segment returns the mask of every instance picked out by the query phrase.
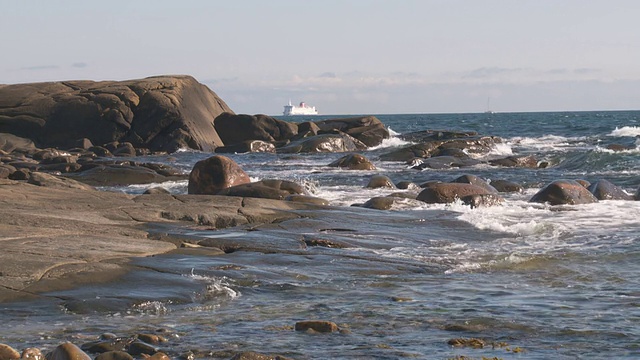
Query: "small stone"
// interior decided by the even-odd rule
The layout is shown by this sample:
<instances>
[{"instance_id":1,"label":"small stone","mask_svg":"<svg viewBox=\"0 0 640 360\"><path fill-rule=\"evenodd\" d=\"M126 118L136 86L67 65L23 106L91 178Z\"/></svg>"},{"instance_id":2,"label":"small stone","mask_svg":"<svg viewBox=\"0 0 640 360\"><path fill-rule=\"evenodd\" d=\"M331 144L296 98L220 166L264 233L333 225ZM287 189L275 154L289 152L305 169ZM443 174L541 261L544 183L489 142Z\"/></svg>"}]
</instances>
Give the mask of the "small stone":
<instances>
[{"instance_id":1,"label":"small stone","mask_svg":"<svg viewBox=\"0 0 640 360\"><path fill-rule=\"evenodd\" d=\"M62 344L55 348L52 352L47 355L47 360L92 360L90 356L83 351L77 346L69 342L67 342Z\"/></svg>"}]
</instances>

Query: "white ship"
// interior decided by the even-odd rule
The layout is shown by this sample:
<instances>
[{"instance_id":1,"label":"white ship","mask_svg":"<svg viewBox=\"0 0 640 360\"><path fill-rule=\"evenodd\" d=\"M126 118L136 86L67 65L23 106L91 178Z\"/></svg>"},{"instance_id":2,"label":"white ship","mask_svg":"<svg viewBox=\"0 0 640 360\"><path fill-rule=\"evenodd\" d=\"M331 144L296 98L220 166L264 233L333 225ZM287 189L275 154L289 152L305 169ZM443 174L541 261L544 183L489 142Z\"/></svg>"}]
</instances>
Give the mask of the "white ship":
<instances>
[{"instance_id":1,"label":"white ship","mask_svg":"<svg viewBox=\"0 0 640 360\"><path fill-rule=\"evenodd\" d=\"M290 99L288 105L285 105L283 114L286 116L301 115L318 115L318 112L315 107L308 106L304 102L300 102L299 106L292 105L291 101Z\"/></svg>"}]
</instances>

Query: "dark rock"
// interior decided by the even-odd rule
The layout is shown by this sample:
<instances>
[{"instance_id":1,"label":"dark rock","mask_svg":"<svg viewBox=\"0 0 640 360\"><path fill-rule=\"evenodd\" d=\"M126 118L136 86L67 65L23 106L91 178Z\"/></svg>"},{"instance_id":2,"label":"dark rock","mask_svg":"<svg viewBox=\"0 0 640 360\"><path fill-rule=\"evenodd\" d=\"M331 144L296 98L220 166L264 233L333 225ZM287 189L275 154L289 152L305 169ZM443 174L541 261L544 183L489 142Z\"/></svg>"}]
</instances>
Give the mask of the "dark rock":
<instances>
[{"instance_id":1,"label":"dark rock","mask_svg":"<svg viewBox=\"0 0 640 360\"><path fill-rule=\"evenodd\" d=\"M134 146L129 142L126 142L119 144L117 148L113 150L113 154L114 156L125 157L132 157L136 156L137 152Z\"/></svg>"},{"instance_id":2,"label":"dark rock","mask_svg":"<svg viewBox=\"0 0 640 360\"><path fill-rule=\"evenodd\" d=\"M136 337L140 340L146 343L156 345L162 343L167 342L167 339L165 337L155 334L148 334L145 333L141 334L137 334Z\"/></svg>"},{"instance_id":3,"label":"dark rock","mask_svg":"<svg viewBox=\"0 0 640 360\"><path fill-rule=\"evenodd\" d=\"M158 348L150 344L137 340L128 344L126 351L133 356L145 354L148 355L153 355L160 351Z\"/></svg>"},{"instance_id":4,"label":"dark rock","mask_svg":"<svg viewBox=\"0 0 640 360\"><path fill-rule=\"evenodd\" d=\"M335 119L314 122L315 124L320 130L319 134L332 132L336 130L349 135L363 143L367 147L371 147L380 145L384 139L389 138L389 132L381 121L374 116L366 116L362 117L358 117Z\"/></svg>"},{"instance_id":5,"label":"dark rock","mask_svg":"<svg viewBox=\"0 0 640 360\"><path fill-rule=\"evenodd\" d=\"M21 358L23 360L43 360L46 358L38 348L26 348L22 351Z\"/></svg>"},{"instance_id":6,"label":"dark rock","mask_svg":"<svg viewBox=\"0 0 640 360\"><path fill-rule=\"evenodd\" d=\"M19 169L18 169L8 176L8 179L13 180L28 180L31 172L28 168L21 168Z\"/></svg>"},{"instance_id":7,"label":"dark rock","mask_svg":"<svg viewBox=\"0 0 640 360\"><path fill-rule=\"evenodd\" d=\"M248 140L243 142L233 145L219 147L214 151L217 153L252 153L256 152L275 153L276 149L275 145L269 142L264 141L260 140Z\"/></svg>"},{"instance_id":8,"label":"dark rock","mask_svg":"<svg viewBox=\"0 0 640 360\"><path fill-rule=\"evenodd\" d=\"M46 360L92 360L91 357L75 345L69 342L66 342L56 347L53 351L52 351L46 355Z\"/></svg>"},{"instance_id":9,"label":"dark rock","mask_svg":"<svg viewBox=\"0 0 640 360\"><path fill-rule=\"evenodd\" d=\"M399 189L417 190L420 189L420 186L412 182L408 181L401 181L395 184L395 186Z\"/></svg>"},{"instance_id":10,"label":"dark rock","mask_svg":"<svg viewBox=\"0 0 640 360\"><path fill-rule=\"evenodd\" d=\"M133 356L132 356L126 352L122 351L107 351L109 352L104 352L95 357L95 360L134 360Z\"/></svg>"},{"instance_id":11,"label":"dark rock","mask_svg":"<svg viewBox=\"0 0 640 360\"><path fill-rule=\"evenodd\" d=\"M214 126L222 141L225 146L237 144L253 140L260 140L266 142L273 142L291 139L298 133L297 124L284 121L265 115L255 115L255 116L243 114L237 115L230 113L222 113L214 119Z\"/></svg>"},{"instance_id":12,"label":"dark rock","mask_svg":"<svg viewBox=\"0 0 640 360\"><path fill-rule=\"evenodd\" d=\"M417 200L418 200L428 203L451 203L468 196L493 194L494 193L482 187L475 185L463 183L432 183L417 195Z\"/></svg>"},{"instance_id":13,"label":"dark rock","mask_svg":"<svg viewBox=\"0 0 640 360\"><path fill-rule=\"evenodd\" d=\"M383 210L387 210L391 209L394 203L394 199L390 197L375 197L370 199L363 204L362 203L362 207L372 209Z\"/></svg>"},{"instance_id":14,"label":"dark rock","mask_svg":"<svg viewBox=\"0 0 640 360\"><path fill-rule=\"evenodd\" d=\"M529 202L548 203L551 205L562 205L567 204L572 205L593 203L598 201L597 198L582 185L576 181L572 180L556 180L548 185L533 196Z\"/></svg>"},{"instance_id":15,"label":"dark rock","mask_svg":"<svg viewBox=\"0 0 640 360\"><path fill-rule=\"evenodd\" d=\"M437 149L440 144L441 143L432 142L426 143L415 144L399 149L393 151L389 153L383 154L380 156L380 160L385 161L410 161L416 158L429 158Z\"/></svg>"},{"instance_id":16,"label":"dark rock","mask_svg":"<svg viewBox=\"0 0 640 360\"><path fill-rule=\"evenodd\" d=\"M497 193L498 191L491 185L485 180L473 175L466 174L459 177L450 182L455 183L461 183L472 184L481 187L485 189L491 193Z\"/></svg>"},{"instance_id":17,"label":"dark rock","mask_svg":"<svg viewBox=\"0 0 640 360\"><path fill-rule=\"evenodd\" d=\"M79 171L82 167L82 165L77 163L60 163L56 164L50 164L39 167L39 171L57 172L64 173L68 173L75 172Z\"/></svg>"},{"instance_id":18,"label":"dark rock","mask_svg":"<svg viewBox=\"0 0 640 360\"><path fill-rule=\"evenodd\" d=\"M478 133L474 131L462 132L451 131L429 130L423 130L421 131L413 132L400 135L400 138L407 141L423 143L426 142L443 141L461 138L466 138L478 136Z\"/></svg>"},{"instance_id":19,"label":"dark rock","mask_svg":"<svg viewBox=\"0 0 640 360\"><path fill-rule=\"evenodd\" d=\"M368 147L363 143L347 134L343 133L339 133L337 134L327 134L319 135L294 141L287 145L276 150L279 153L307 153L330 152L352 152L365 150Z\"/></svg>"},{"instance_id":20,"label":"dark rock","mask_svg":"<svg viewBox=\"0 0 640 360\"><path fill-rule=\"evenodd\" d=\"M88 150L92 152L96 155L100 157L110 157L114 155L111 152L111 151L104 147L100 146L93 146L88 149Z\"/></svg>"},{"instance_id":21,"label":"dark rock","mask_svg":"<svg viewBox=\"0 0 640 360\"><path fill-rule=\"evenodd\" d=\"M304 188L297 183L285 180L264 180L256 182L242 184L219 190L217 195L233 196L282 200L293 194L301 195L306 194Z\"/></svg>"},{"instance_id":22,"label":"dark rock","mask_svg":"<svg viewBox=\"0 0 640 360\"><path fill-rule=\"evenodd\" d=\"M589 185L587 189L599 200L633 200L633 196L629 195L623 190L619 187L606 180L602 179Z\"/></svg>"},{"instance_id":23,"label":"dark rock","mask_svg":"<svg viewBox=\"0 0 640 360\"><path fill-rule=\"evenodd\" d=\"M250 183L249 176L231 159L224 156L216 155L196 163L189 176L188 194L215 194L224 189L238 185Z\"/></svg>"},{"instance_id":24,"label":"dark rock","mask_svg":"<svg viewBox=\"0 0 640 360\"><path fill-rule=\"evenodd\" d=\"M143 194L170 194L170 192L166 189L162 187L153 187L144 191Z\"/></svg>"},{"instance_id":25,"label":"dark rock","mask_svg":"<svg viewBox=\"0 0 640 360\"><path fill-rule=\"evenodd\" d=\"M304 122L298 124L298 134L289 140L293 141L301 139L318 135L321 131L321 130L315 123L311 122Z\"/></svg>"},{"instance_id":26,"label":"dark rock","mask_svg":"<svg viewBox=\"0 0 640 360\"><path fill-rule=\"evenodd\" d=\"M523 186L519 184L510 181L504 180L492 180L490 184L492 186L499 192L502 193L519 192L523 192L524 190Z\"/></svg>"},{"instance_id":27,"label":"dark rock","mask_svg":"<svg viewBox=\"0 0 640 360\"><path fill-rule=\"evenodd\" d=\"M377 168L366 157L360 154L350 154L344 156L328 165L330 167L338 167L347 169L352 170L374 170Z\"/></svg>"},{"instance_id":28,"label":"dark rock","mask_svg":"<svg viewBox=\"0 0 640 360\"><path fill-rule=\"evenodd\" d=\"M510 156L505 158L499 159L490 160L489 163L495 166L511 167L530 168L536 168L540 167L539 162L533 155L528 155L526 156Z\"/></svg>"},{"instance_id":29,"label":"dark rock","mask_svg":"<svg viewBox=\"0 0 640 360\"><path fill-rule=\"evenodd\" d=\"M339 327L334 322L318 320L308 320L306 321L300 321L295 324L295 331L305 331L312 330L316 332L325 333L329 333L339 331Z\"/></svg>"},{"instance_id":30,"label":"dark rock","mask_svg":"<svg viewBox=\"0 0 640 360\"><path fill-rule=\"evenodd\" d=\"M396 188L395 185L389 177L384 175L374 175L370 180L366 186L366 188Z\"/></svg>"},{"instance_id":31,"label":"dark rock","mask_svg":"<svg viewBox=\"0 0 640 360\"><path fill-rule=\"evenodd\" d=\"M213 126L213 121L220 113L232 111L215 93L189 76L157 76L138 80L120 81L73 81L8 85L0 87L0 131L30 139L41 147L69 148L76 146L76 139L85 138L96 144L103 144L115 141L127 141L138 147L172 152L181 148L191 148L206 151L210 151L223 144Z\"/></svg>"},{"instance_id":32,"label":"dark rock","mask_svg":"<svg viewBox=\"0 0 640 360\"><path fill-rule=\"evenodd\" d=\"M574 180L577 182L581 185L586 188L587 188L592 184L589 181L581 179Z\"/></svg>"}]
</instances>

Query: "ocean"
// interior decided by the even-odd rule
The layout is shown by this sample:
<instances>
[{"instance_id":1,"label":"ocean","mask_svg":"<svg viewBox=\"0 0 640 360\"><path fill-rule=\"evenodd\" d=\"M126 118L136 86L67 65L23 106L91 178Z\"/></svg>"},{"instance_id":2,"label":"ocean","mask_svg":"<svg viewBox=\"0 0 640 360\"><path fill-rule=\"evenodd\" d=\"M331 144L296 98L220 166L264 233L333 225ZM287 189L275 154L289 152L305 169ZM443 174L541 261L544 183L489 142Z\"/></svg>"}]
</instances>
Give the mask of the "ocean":
<instances>
[{"instance_id":1,"label":"ocean","mask_svg":"<svg viewBox=\"0 0 640 360\"><path fill-rule=\"evenodd\" d=\"M551 206L527 201L542 187L557 179L608 180L633 195L640 186L640 111L376 115L394 135L382 145L361 153L374 163L378 170L350 171L326 166L345 154L225 154L233 159L255 180L278 178L301 183L312 195L327 199L334 208L312 212L317 221L274 224L255 231L172 229L176 234L199 238L227 238L266 244L263 251L238 251L220 256L164 255L134 260L144 270L125 275L125 281L51 293L49 300L0 305L0 341L18 348L33 346L49 349L68 339L79 345L109 331L121 336L164 329L170 341L163 346L173 359L192 351L197 358L229 359L237 350L279 354L295 359L482 359L640 359L640 201L609 200L587 205ZM504 139L485 159L530 153L550 166L536 169L496 167L484 164L464 168L415 170L402 162L380 162L380 155L409 144L397 135L428 129L435 130L475 131ZM473 209L461 203L432 205L408 200L397 202L391 210L372 210L350 205L402 190L364 188L371 176L388 175L394 182L409 181L418 184L433 180L450 181L465 173L491 180L506 179L524 185L524 192L507 194L504 205ZM170 164L188 173L196 162L213 154L193 151L182 151L166 156L148 156L142 160ZM297 321L314 319L334 321L343 331L331 334L311 334L292 330ZM138 194L151 186L162 185L174 193L186 193L187 181L100 189ZM319 239L347 245L344 249L316 246L291 247L303 239ZM481 339L486 345L480 348L450 345L457 339ZM340 116L282 118L283 120L321 120ZM625 146L626 151L609 150L613 144Z\"/></svg>"}]
</instances>

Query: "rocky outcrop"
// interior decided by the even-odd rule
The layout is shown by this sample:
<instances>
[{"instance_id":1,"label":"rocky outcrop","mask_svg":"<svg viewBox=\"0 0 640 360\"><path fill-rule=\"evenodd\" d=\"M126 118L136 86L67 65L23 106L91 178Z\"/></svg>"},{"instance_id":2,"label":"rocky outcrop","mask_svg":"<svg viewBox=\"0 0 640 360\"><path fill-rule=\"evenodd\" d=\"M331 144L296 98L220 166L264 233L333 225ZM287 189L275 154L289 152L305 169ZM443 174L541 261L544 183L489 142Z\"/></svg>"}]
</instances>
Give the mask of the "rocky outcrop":
<instances>
[{"instance_id":1,"label":"rocky outcrop","mask_svg":"<svg viewBox=\"0 0 640 360\"><path fill-rule=\"evenodd\" d=\"M344 156L328 165L330 167L339 167L344 169L353 170L375 170L376 168L374 164L368 159L364 156L360 154L350 154Z\"/></svg>"},{"instance_id":2,"label":"rocky outcrop","mask_svg":"<svg viewBox=\"0 0 640 360\"><path fill-rule=\"evenodd\" d=\"M223 144L214 127L213 120L222 112L233 112L213 91L189 76L158 76L138 80L118 81L75 81L19 84L0 87L0 133L8 133L31 140L39 147L49 147L66 148L75 147L79 139L87 139L94 144L100 145L115 141L129 142L138 148L172 152L181 148L188 148L210 151Z\"/></svg>"},{"instance_id":3,"label":"rocky outcrop","mask_svg":"<svg viewBox=\"0 0 640 360\"><path fill-rule=\"evenodd\" d=\"M339 133L337 134L327 134L314 136L295 141L284 147L276 149L276 152L281 153L307 153L330 152L350 152L361 151L368 148L365 144L345 133Z\"/></svg>"},{"instance_id":4,"label":"rocky outcrop","mask_svg":"<svg viewBox=\"0 0 640 360\"><path fill-rule=\"evenodd\" d=\"M579 182L572 180L556 180L542 189L531 198L529 202L548 203L551 205L567 205L590 204L598 201L598 199L581 184Z\"/></svg>"},{"instance_id":5,"label":"rocky outcrop","mask_svg":"<svg viewBox=\"0 0 640 360\"><path fill-rule=\"evenodd\" d=\"M349 135L363 143L368 147L376 146L381 144L383 140L389 138L389 132L381 121L374 116L366 116L362 117L358 117L335 119L320 121L315 122L315 125L320 129L319 134L337 131L345 133Z\"/></svg>"},{"instance_id":6,"label":"rocky outcrop","mask_svg":"<svg viewBox=\"0 0 640 360\"><path fill-rule=\"evenodd\" d=\"M247 115L243 114L237 115L230 113L224 113L215 118L214 122L214 126L223 143L227 146L238 144L251 140L259 140L267 142L276 142L290 139L299 133L297 124L284 121L265 115Z\"/></svg>"},{"instance_id":7,"label":"rocky outcrop","mask_svg":"<svg viewBox=\"0 0 640 360\"><path fill-rule=\"evenodd\" d=\"M487 136L480 136L474 132L453 132L428 130L414 133L405 134L401 136L402 139L417 143L382 155L379 158L384 161L410 161L415 158L448 157L455 158L451 161L462 161L469 158L469 154L478 155L487 155L497 143L501 143L501 139L497 137Z\"/></svg>"},{"instance_id":8,"label":"rocky outcrop","mask_svg":"<svg viewBox=\"0 0 640 360\"><path fill-rule=\"evenodd\" d=\"M188 191L189 194L216 194L222 190L233 186L250 183L249 176L240 168L236 162L225 156L216 155L196 163L189 176Z\"/></svg>"}]
</instances>

